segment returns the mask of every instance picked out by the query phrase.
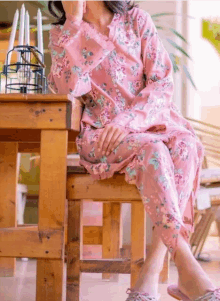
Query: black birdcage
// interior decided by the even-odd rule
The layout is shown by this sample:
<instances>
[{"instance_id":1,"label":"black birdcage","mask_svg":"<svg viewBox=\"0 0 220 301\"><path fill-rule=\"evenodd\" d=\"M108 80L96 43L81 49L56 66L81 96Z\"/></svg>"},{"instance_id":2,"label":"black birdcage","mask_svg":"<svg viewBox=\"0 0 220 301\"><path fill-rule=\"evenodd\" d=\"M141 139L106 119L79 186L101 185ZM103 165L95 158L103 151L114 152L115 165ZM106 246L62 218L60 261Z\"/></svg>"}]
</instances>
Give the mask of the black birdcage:
<instances>
[{"instance_id":1,"label":"black birdcage","mask_svg":"<svg viewBox=\"0 0 220 301\"><path fill-rule=\"evenodd\" d=\"M30 93L35 94L39 93L44 94L47 90L47 83L45 75L45 66L43 62L43 56L41 52L34 46L26 45L20 45L18 46L14 46L13 49L8 52L6 58L6 62L7 62L4 66L3 70L0 74L0 86L1 88L2 76L5 76L5 93L16 93L15 90L19 93ZM18 59L17 63L9 64L8 63L9 56L16 51ZM35 61L35 63L31 62Z\"/></svg>"}]
</instances>

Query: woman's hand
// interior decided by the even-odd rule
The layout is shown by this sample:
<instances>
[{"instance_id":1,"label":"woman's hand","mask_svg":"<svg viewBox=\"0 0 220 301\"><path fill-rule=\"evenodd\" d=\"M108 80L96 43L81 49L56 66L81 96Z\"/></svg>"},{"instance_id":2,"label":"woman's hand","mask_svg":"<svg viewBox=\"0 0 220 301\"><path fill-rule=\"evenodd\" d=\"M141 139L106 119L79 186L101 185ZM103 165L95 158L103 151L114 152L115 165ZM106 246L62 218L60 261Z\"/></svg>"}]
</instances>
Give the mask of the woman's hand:
<instances>
[{"instance_id":1,"label":"woman's hand","mask_svg":"<svg viewBox=\"0 0 220 301\"><path fill-rule=\"evenodd\" d=\"M103 132L101 133L100 138L98 142L98 150L100 153L101 151L103 155L109 155L111 151L113 151L119 144L129 132L124 130L122 127L115 125L108 125L108 123L105 127Z\"/></svg>"},{"instance_id":2,"label":"woman's hand","mask_svg":"<svg viewBox=\"0 0 220 301\"><path fill-rule=\"evenodd\" d=\"M82 20L83 16L83 15L86 11L86 0L78 0L74 1L62 1L62 3L65 13L70 13L68 14L74 15L74 17L80 21Z\"/></svg>"}]
</instances>

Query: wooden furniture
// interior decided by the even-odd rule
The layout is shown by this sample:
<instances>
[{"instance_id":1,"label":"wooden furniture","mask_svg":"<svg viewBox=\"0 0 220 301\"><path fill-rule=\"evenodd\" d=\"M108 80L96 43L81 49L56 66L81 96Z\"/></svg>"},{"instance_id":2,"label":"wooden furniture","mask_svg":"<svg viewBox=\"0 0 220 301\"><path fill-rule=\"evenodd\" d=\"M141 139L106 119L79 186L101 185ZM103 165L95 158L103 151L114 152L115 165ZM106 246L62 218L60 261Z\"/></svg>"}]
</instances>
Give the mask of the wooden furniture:
<instances>
[{"instance_id":1,"label":"wooden furniture","mask_svg":"<svg viewBox=\"0 0 220 301\"><path fill-rule=\"evenodd\" d=\"M66 190L67 162L67 153L77 153L75 139L80 130L80 122L82 111L81 101L76 99L72 102L68 99L67 95L15 94L0 94L0 210L1 214L0 225L1 250L0 255L0 276L13 276L15 271L15 257L37 258L36 301L46 300L61 301L64 293L63 284L66 222L67 210L66 193L71 196L73 189L72 185L70 191ZM120 259L112 259L99 263L100 268L105 266L104 272L131 272L133 282L145 258L144 245L144 208L136 189L127 184L122 186L118 184L113 190L111 196L119 189L119 193L114 200L117 204L107 204L104 209L106 228L111 229L111 234L118 239L118 220L120 213L120 204L122 197L120 191L124 193L123 198L128 201L132 201L132 240L132 259L125 260L118 271ZM16 213L17 207L16 185L17 181L17 152L33 152L41 154L40 167L39 215L38 225L17 225ZM78 270L90 272L93 265L90 261L83 261L80 267L77 259L74 265L74 259L80 258L80 247L82 243L79 239L80 201L70 201L68 205L68 250L74 251L72 257L68 264L68 286L67 301L73 293L76 298L79 291L76 284L80 276L75 275ZM119 243L116 247L112 247L110 251L106 249L106 255L118 256ZM103 239L109 244L107 233ZM91 180L89 175L85 173L85 179ZM97 185L101 187L105 182L101 181ZM113 182L112 188L119 183ZM123 175L115 175L122 179ZM132 193L128 195L129 188ZM136 198L131 200L131 195ZM109 215L109 211L115 213ZM113 180L109 179L109 184ZM140 243L139 248L136 243Z\"/></svg>"},{"instance_id":2,"label":"wooden furniture","mask_svg":"<svg viewBox=\"0 0 220 301\"><path fill-rule=\"evenodd\" d=\"M108 227L108 223L106 223L104 218L102 219L100 211L98 218L99 224L95 223L93 226L91 222L87 225L89 220L93 213L87 214L87 224L84 216L81 217L85 223L83 226L83 245L90 247L90 251L93 246L97 249L96 246L100 245L101 249L98 255L99 259L101 251L105 258L105 253L108 248L109 244L108 240L102 238L102 233L109 231ZM118 236L118 241L115 240L115 244L114 247L122 250L122 232L121 209L118 218L118 231L114 231L114 228L110 229L114 232L112 237ZM75 166L79 166L79 153L75 154L67 154L67 167ZM39 170L40 160L40 155L36 154L29 159L32 161L32 168ZM102 277L104 279L108 279L112 281L118 281L118 274L103 274ZM33 195L28 195L28 198L33 197L39 204L39 199L38 194ZM85 206L88 200L82 200L82 205L86 210ZM65 233L65 246L67 242L67 230ZM109 213L111 216L114 215L114 207L113 210ZM114 254L114 251L112 254L113 258L119 256ZM68 206L65 211L68 213ZM34 170L30 169L30 173ZM38 182L38 174L36 178ZM92 203L95 205L100 205L96 203L96 204ZM90 201L90 206L92 205ZM107 253L110 255L110 252ZM109 258L112 256L108 256ZM94 213L93 216L94 219ZM66 261L66 255L65 258Z\"/></svg>"},{"instance_id":3,"label":"wooden furniture","mask_svg":"<svg viewBox=\"0 0 220 301\"><path fill-rule=\"evenodd\" d=\"M67 95L0 94L0 225L1 250L0 255L0 276L13 276L15 269L15 257L37 258L36 301L46 300L61 301L64 293L63 285L65 244L66 218L68 212L67 277L67 300L79 300L79 289L81 272L126 273L131 273L131 286L135 281L146 256L145 247L145 211L139 194L135 186L126 183L122 174L116 173L109 179L98 181L93 181L90 175L81 167L77 169L67 169L67 153L77 153L75 139L80 130L80 122L82 110L81 103L76 99L72 102L68 100ZM17 226L16 211L17 156L17 152L30 152L41 153L40 166L39 219L37 226L25 225ZM115 257L101 260L81 260L82 235L83 235L81 219L81 199L91 199L105 203L104 216L105 225L104 229L95 229L95 237L106 244L105 256ZM119 226L120 206L121 202L130 202L132 206L132 229L131 258L123 259L117 258L119 253ZM168 274L169 260L168 251L161 276L161 281L165 282ZM87 237L87 239L94 229L89 228Z\"/></svg>"},{"instance_id":4,"label":"wooden furniture","mask_svg":"<svg viewBox=\"0 0 220 301\"><path fill-rule=\"evenodd\" d=\"M66 165L67 152L77 152L75 139L80 130L80 122L82 110L81 103L76 98L74 102L69 101L67 95L17 94L0 94L0 213L0 238L1 242L0 253L0 276L13 276L15 271L15 257L37 258L37 268L36 301L46 300L61 301L64 293L63 287L64 255L65 210L66 204ZM40 178L39 207L39 218L37 226L25 225L17 227L16 213L17 209L16 194L17 172L17 152L37 152L41 153Z\"/></svg>"},{"instance_id":5,"label":"wooden furniture","mask_svg":"<svg viewBox=\"0 0 220 301\"><path fill-rule=\"evenodd\" d=\"M84 167L80 166L73 166L67 168L67 188L68 210L68 217L67 266L67 300L79 300L80 290L81 272L98 273L120 273L131 274L131 287L135 284L140 270L146 257L146 221L145 223L146 213L140 195L135 185L128 184L124 179L124 175L116 172L111 178L98 181L94 181ZM103 212L103 229L96 227L91 227L87 230L94 233L92 239L93 243L99 244L104 243L104 259L90 260L82 260L82 247L84 239L84 234L82 222L82 199L89 199L104 203ZM119 242L120 238L120 206L122 202L131 203L131 258L120 258ZM170 255L167 251L162 272L161 271L160 282L167 282L168 278L169 264Z\"/></svg>"},{"instance_id":6,"label":"wooden furniture","mask_svg":"<svg viewBox=\"0 0 220 301\"><path fill-rule=\"evenodd\" d=\"M216 187L220 187L220 167L218 172L214 172L210 174L209 167L211 164L217 167L220 166L220 127L214 125L190 118L185 118L190 121L197 135L200 139L203 144L205 150L205 154L202 167L203 171L202 175L200 179L200 185L209 188ZM212 223L215 219L215 212L220 205L220 190L219 194L210 196L211 207L203 210L198 210L195 205L195 215L194 219L195 225L195 231L191 234L190 241L192 251L195 257L201 254L202 249L209 233L210 228Z\"/></svg>"}]
</instances>

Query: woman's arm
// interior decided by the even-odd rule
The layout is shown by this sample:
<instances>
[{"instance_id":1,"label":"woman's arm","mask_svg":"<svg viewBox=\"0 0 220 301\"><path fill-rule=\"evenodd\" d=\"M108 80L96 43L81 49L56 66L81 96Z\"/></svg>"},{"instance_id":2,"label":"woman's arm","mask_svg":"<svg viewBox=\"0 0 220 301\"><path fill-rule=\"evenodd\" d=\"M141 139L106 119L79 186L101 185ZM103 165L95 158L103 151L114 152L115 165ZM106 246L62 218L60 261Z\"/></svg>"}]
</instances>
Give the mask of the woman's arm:
<instances>
[{"instance_id":1,"label":"woman's arm","mask_svg":"<svg viewBox=\"0 0 220 301\"><path fill-rule=\"evenodd\" d=\"M114 44L101 39L100 36L93 31L88 32L88 25L83 21L75 20L74 16L67 13L66 16L66 23L62 26L53 26L49 33L50 35L50 39L48 47L51 51L51 60L52 62L50 72L47 77L48 87L52 93L66 94L70 93L74 98L85 94L91 90L91 83L89 73L108 55L111 50L115 48Z\"/></svg>"},{"instance_id":2,"label":"woman's arm","mask_svg":"<svg viewBox=\"0 0 220 301\"><path fill-rule=\"evenodd\" d=\"M125 111L118 114L110 123L120 125L131 132L144 132L155 125L160 125L164 127L170 116L170 105L172 101L172 97L174 88L172 73L172 63L168 53L164 47L149 13L141 9L140 8L140 13L137 18L141 41L141 53L143 61L144 70L147 80L147 86L136 96L135 96L130 107Z\"/></svg>"}]
</instances>

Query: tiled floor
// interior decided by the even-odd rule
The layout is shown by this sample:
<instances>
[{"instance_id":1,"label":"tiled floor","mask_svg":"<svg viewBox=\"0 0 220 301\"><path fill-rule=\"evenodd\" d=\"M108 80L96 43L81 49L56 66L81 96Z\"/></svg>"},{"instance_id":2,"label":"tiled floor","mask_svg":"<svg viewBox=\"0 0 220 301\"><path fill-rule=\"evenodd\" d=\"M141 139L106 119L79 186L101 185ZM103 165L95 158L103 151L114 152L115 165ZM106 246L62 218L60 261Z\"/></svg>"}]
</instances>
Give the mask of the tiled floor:
<instances>
[{"instance_id":1,"label":"tiled floor","mask_svg":"<svg viewBox=\"0 0 220 301\"><path fill-rule=\"evenodd\" d=\"M36 260L30 260L26 262L19 260L18 258L17 263L16 277L0 278L0 301L35 301L36 279ZM81 292L81 301L125 301L127 296L126 289L129 287L130 275L119 275L119 282L117 283L102 280L101 274L90 274L82 273L82 282L80 290ZM205 270L216 285L220 285L220 245L218 237L209 237L204 247L203 252L208 252L211 256L212 262L203 262L199 261ZM159 284L159 291L161 295L161 301L167 301L176 300L166 294L167 284ZM177 272L174 263L171 261L170 276L169 283L176 283L177 277Z\"/></svg>"}]
</instances>

